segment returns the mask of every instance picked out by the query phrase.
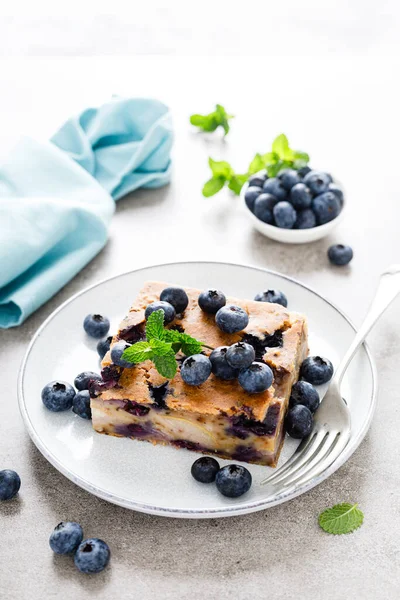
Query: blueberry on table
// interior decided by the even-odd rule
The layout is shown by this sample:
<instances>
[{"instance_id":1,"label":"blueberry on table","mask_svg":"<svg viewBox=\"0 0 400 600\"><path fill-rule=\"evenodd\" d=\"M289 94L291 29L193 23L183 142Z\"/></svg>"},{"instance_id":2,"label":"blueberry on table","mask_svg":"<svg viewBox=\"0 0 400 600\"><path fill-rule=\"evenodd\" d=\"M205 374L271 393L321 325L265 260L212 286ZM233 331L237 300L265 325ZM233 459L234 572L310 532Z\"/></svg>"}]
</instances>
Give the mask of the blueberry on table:
<instances>
[{"instance_id":1,"label":"blueberry on table","mask_svg":"<svg viewBox=\"0 0 400 600\"><path fill-rule=\"evenodd\" d=\"M305 406L313 413L317 410L320 400L318 392L313 386L313 385L306 381L297 381L292 387L289 405L291 408L299 404Z\"/></svg>"},{"instance_id":2,"label":"blueberry on table","mask_svg":"<svg viewBox=\"0 0 400 600\"><path fill-rule=\"evenodd\" d=\"M262 187L264 183L268 177L266 173L261 172L254 175L250 177L248 181L249 187L253 187L254 186L263 188Z\"/></svg>"},{"instance_id":3,"label":"blueberry on table","mask_svg":"<svg viewBox=\"0 0 400 600\"><path fill-rule=\"evenodd\" d=\"M296 210L301 210L307 208L311 206L313 196L309 188L303 183L298 183L291 189L290 194L290 202Z\"/></svg>"},{"instance_id":4,"label":"blueberry on table","mask_svg":"<svg viewBox=\"0 0 400 600\"><path fill-rule=\"evenodd\" d=\"M310 189L313 194L317 195L322 193L328 190L328 187L332 180L330 176L326 173L318 171L310 171L304 178L304 182Z\"/></svg>"},{"instance_id":5,"label":"blueberry on table","mask_svg":"<svg viewBox=\"0 0 400 600\"><path fill-rule=\"evenodd\" d=\"M74 380L74 384L78 391L87 390L89 386L89 383L91 380L102 381L102 376L94 372L88 371L84 371L76 376Z\"/></svg>"},{"instance_id":6,"label":"blueberry on table","mask_svg":"<svg viewBox=\"0 0 400 600\"><path fill-rule=\"evenodd\" d=\"M177 287L168 287L163 290L160 295L160 300L171 304L174 308L177 314L183 313L187 307L189 302L188 296L186 292L183 288Z\"/></svg>"},{"instance_id":7,"label":"blueberry on table","mask_svg":"<svg viewBox=\"0 0 400 600\"><path fill-rule=\"evenodd\" d=\"M97 339L106 336L109 330L110 326L110 322L108 318L103 316L99 314L90 314L85 317L83 324L84 329L87 334L92 337Z\"/></svg>"},{"instance_id":8,"label":"blueberry on table","mask_svg":"<svg viewBox=\"0 0 400 600\"><path fill-rule=\"evenodd\" d=\"M200 293L198 300L198 303L202 311L211 314L216 314L220 308L226 305L226 298L224 294L219 290L213 289L209 289Z\"/></svg>"},{"instance_id":9,"label":"blueberry on table","mask_svg":"<svg viewBox=\"0 0 400 600\"><path fill-rule=\"evenodd\" d=\"M239 383L246 392L251 393L260 393L265 391L272 385L273 379L273 374L271 368L266 364L259 362L253 362L249 367L240 371L238 378Z\"/></svg>"},{"instance_id":10,"label":"blueberry on table","mask_svg":"<svg viewBox=\"0 0 400 600\"><path fill-rule=\"evenodd\" d=\"M334 183L330 183L328 187L328 191L332 192L337 198L339 202L341 207L343 207L344 199L344 195L342 189Z\"/></svg>"},{"instance_id":11,"label":"blueberry on table","mask_svg":"<svg viewBox=\"0 0 400 600\"><path fill-rule=\"evenodd\" d=\"M73 400L73 404L72 409L75 414L84 419L91 420L92 416L90 404L90 395L88 389L81 390L83 391L78 391Z\"/></svg>"},{"instance_id":12,"label":"blueberry on table","mask_svg":"<svg viewBox=\"0 0 400 600\"><path fill-rule=\"evenodd\" d=\"M55 528L51 534L49 540L50 548L57 554L71 554L77 549L83 538L83 530L80 524L73 522L60 522Z\"/></svg>"},{"instance_id":13,"label":"blueberry on table","mask_svg":"<svg viewBox=\"0 0 400 600\"><path fill-rule=\"evenodd\" d=\"M296 211L290 203L286 201L281 201L273 208L273 213L276 225L281 228L292 229L296 221L297 215Z\"/></svg>"},{"instance_id":14,"label":"blueberry on table","mask_svg":"<svg viewBox=\"0 0 400 600\"><path fill-rule=\"evenodd\" d=\"M234 464L230 464L219 470L216 476L216 487L220 493L227 497L234 498L239 497L246 493L250 488L252 484L252 477L250 472L245 467Z\"/></svg>"},{"instance_id":15,"label":"blueberry on table","mask_svg":"<svg viewBox=\"0 0 400 600\"><path fill-rule=\"evenodd\" d=\"M185 359L180 370L181 376L184 382L189 385L196 386L200 385L206 381L210 375L212 370L212 365L210 360L205 356L201 354L195 354Z\"/></svg>"},{"instance_id":16,"label":"blueberry on table","mask_svg":"<svg viewBox=\"0 0 400 600\"><path fill-rule=\"evenodd\" d=\"M213 350L209 357L212 367L212 373L217 377L223 380L232 380L236 379L239 373L239 370L231 367L227 361L226 356L227 351L229 347L227 346L222 346Z\"/></svg>"},{"instance_id":17,"label":"blueberry on table","mask_svg":"<svg viewBox=\"0 0 400 600\"><path fill-rule=\"evenodd\" d=\"M73 387L68 383L64 381L53 381L49 383L42 389L41 396L43 403L47 409L53 412L58 412L68 410L72 407L73 399L76 393Z\"/></svg>"},{"instance_id":18,"label":"blueberry on table","mask_svg":"<svg viewBox=\"0 0 400 600\"><path fill-rule=\"evenodd\" d=\"M313 426L313 416L310 410L305 405L298 404L292 408L290 408L286 416L285 423L287 433L292 437L296 439L302 439L311 433Z\"/></svg>"},{"instance_id":19,"label":"blueberry on table","mask_svg":"<svg viewBox=\"0 0 400 600\"><path fill-rule=\"evenodd\" d=\"M216 315L215 320L218 327L225 333L235 333L241 331L248 325L249 319L247 312L240 307L232 304L230 304L219 309Z\"/></svg>"},{"instance_id":20,"label":"blueberry on table","mask_svg":"<svg viewBox=\"0 0 400 600\"><path fill-rule=\"evenodd\" d=\"M334 193L328 191L314 198L312 204L312 209L316 216L318 225L321 225L329 222L336 218L340 214L341 209L339 201Z\"/></svg>"},{"instance_id":21,"label":"blueberry on table","mask_svg":"<svg viewBox=\"0 0 400 600\"><path fill-rule=\"evenodd\" d=\"M255 359L255 351L252 345L244 342L237 342L228 348L226 355L226 360L230 366L236 369L240 369L249 367Z\"/></svg>"},{"instance_id":22,"label":"blueberry on table","mask_svg":"<svg viewBox=\"0 0 400 600\"><path fill-rule=\"evenodd\" d=\"M132 345L127 342L122 340L112 346L111 351L111 359L114 364L120 367L127 368L133 368L134 364L122 358L124 351Z\"/></svg>"},{"instance_id":23,"label":"blueberry on table","mask_svg":"<svg viewBox=\"0 0 400 600\"><path fill-rule=\"evenodd\" d=\"M321 385L328 382L332 378L334 370L332 363L328 359L318 356L312 356L306 358L301 365L300 374L303 379L313 385Z\"/></svg>"},{"instance_id":24,"label":"blueberry on table","mask_svg":"<svg viewBox=\"0 0 400 600\"><path fill-rule=\"evenodd\" d=\"M4 501L12 499L18 492L20 488L21 482L19 475L14 471L9 469L5 469L0 471L0 501Z\"/></svg>"},{"instance_id":25,"label":"blueberry on table","mask_svg":"<svg viewBox=\"0 0 400 600\"><path fill-rule=\"evenodd\" d=\"M315 213L309 208L297 211L297 217L294 225L294 229L306 229L313 228L317 226L317 222Z\"/></svg>"},{"instance_id":26,"label":"blueberry on table","mask_svg":"<svg viewBox=\"0 0 400 600\"><path fill-rule=\"evenodd\" d=\"M87 574L101 572L107 565L110 558L110 550L107 544L103 540L95 538L91 538L81 542L74 556L74 562L79 571Z\"/></svg>"},{"instance_id":27,"label":"blueberry on table","mask_svg":"<svg viewBox=\"0 0 400 600\"><path fill-rule=\"evenodd\" d=\"M269 224L274 224L273 211L272 213L273 207L277 204L278 200L270 194L263 193L258 196L255 202L253 211L255 216L262 221Z\"/></svg>"},{"instance_id":28,"label":"blueberry on table","mask_svg":"<svg viewBox=\"0 0 400 600\"><path fill-rule=\"evenodd\" d=\"M271 178L266 180L263 186L263 192L271 194L279 200L286 200L287 196L287 191L282 184L282 182L277 178Z\"/></svg>"},{"instance_id":29,"label":"blueberry on table","mask_svg":"<svg viewBox=\"0 0 400 600\"><path fill-rule=\"evenodd\" d=\"M347 245L337 244L331 246L328 250L328 257L331 263L337 266L344 266L350 263L353 257L353 251L351 247Z\"/></svg>"},{"instance_id":30,"label":"blueberry on table","mask_svg":"<svg viewBox=\"0 0 400 600\"><path fill-rule=\"evenodd\" d=\"M164 323L167 324L171 323L175 319L176 313L175 308L169 302L161 301L155 301L147 306L145 310L145 319L147 320L152 313L158 310L162 310L164 313Z\"/></svg>"},{"instance_id":31,"label":"blueberry on table","mask_svg":"<svg viewBox=\"0 0 400 600\"><path fill-rule=\"evenodd\" d=\"M302 167L297 171L300 177L303 178L312 170L307 164L306 166Z\"/></svg>"},{"instance_id":32,"label":"blueberry on table","mask_svg":"<svg viewBox=\"0 0 400 600\"><path fill-rule=\"evenodd\" d=\"M218 464L217 460L211 457L201 457L194 462L191 468L191 473L195 480L202 483L210 483L214 482L217 474L220 469L219 462Z\"/></svg>"},{"instance_id":33,"label":"blueberry on table","mask_svg":"<svg viewBox=\"0 0 400 600\"><path fill-rule=\"evenodd\" d=\"M295 185L300 183L301 179L297 171L293 169L284 169L278 173L278 178L283 186L289 192Z\"/></svg>"},{"instance_id":34,"label":"blueberry on table","mask_svg":"<svg viewBox=\"0 0 400 600\"><path fill-rule=\"evenodd\" d=\"M279 304L286 308L288 304L287 298L285 294L279 290L273 289L269 289L257 294L254 299L256 301L274 303Z\"/></svg>"},{"instance_id":35,"label":"blueberry on table","mask_svg":"<svg viewBox=\"0 0 400 600\"><path fill-rule=\"evenodd\" d=\"M104 339L99 341L96 348L98 353L100 357L100 359L103 359L106 354L110 349L111 344L112 340L112 336L108 336L108 337Z\"/></svg>"},{"instance_id":36,"label":"blueberry on table","mask_svg":"<svg viewBox=\"0 0 400 600\"><path fill-rule=\"evenodd\" d=\"M262 188L257 186L251 186L249 187L248 187L245 193L245 202L248 208L249 208L252 212L254 208L254 204L257 198L262 192Z\"/></svg>"}]
</instances>

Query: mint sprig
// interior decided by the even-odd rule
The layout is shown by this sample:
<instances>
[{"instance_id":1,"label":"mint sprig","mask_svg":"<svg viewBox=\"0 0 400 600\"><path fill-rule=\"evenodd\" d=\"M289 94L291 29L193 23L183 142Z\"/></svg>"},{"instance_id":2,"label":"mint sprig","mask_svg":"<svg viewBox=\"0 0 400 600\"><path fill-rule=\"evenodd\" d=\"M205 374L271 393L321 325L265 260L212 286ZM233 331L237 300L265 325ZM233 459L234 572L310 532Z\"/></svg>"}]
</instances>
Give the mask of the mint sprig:
<instances>
[{"instance_id":1,"label":"mint sprig","mask_svg":"<svg viewBox=\"0 0 400 600\"><path fill-rule=\"evenodd\" d=\"M207 115L195 114L191 115L190 119L190 123L206 132L211 132L215 131L218 127L222 127L224 131L224 135L226 136L230 129L229 120L233 118L234 116L227 113L225 109L221 104L217 104L215 110Z\"/></svg>"},{"instance_id":2,"label":"mint sprig","mask_svg":"<svg viewBox=\"0 0 400 600\"><path fill-rule=\"evenodd\" d=\"M328 533L337 535L342 534L346 534L352 532L361 526L363 522L364 516L362 512L358 507L358 504L343 503L335 505L331 508L327 509L320 514L318 521L321 528Z\"/></svg>"}]
</instances>

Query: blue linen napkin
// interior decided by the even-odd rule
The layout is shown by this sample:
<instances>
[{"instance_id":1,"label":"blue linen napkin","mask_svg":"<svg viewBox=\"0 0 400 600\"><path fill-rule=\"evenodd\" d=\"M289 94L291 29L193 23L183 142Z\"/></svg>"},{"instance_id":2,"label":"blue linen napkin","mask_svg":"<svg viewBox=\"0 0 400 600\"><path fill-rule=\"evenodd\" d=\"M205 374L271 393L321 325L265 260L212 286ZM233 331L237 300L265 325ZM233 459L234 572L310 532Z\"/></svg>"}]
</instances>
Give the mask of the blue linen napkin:
<instances>
[{"instance_id":1,"label":"blue linen napkin","mask_svg":"<svg viewBox=\"0 0 400 600\"><path fill-rule=\"evenodd\" d=\"M98 108L90 108L67 121L48 143L41 143L24 137L11 152L0 169L0 328L16 327L52 296L83 268L104 246L107 240L109 222L115 209L115 200L140 187L157 188L170 181L170 152L172 144L172 127L170 113L163 103L151 99L116 99Z\"/></svg>"}]
</instances>

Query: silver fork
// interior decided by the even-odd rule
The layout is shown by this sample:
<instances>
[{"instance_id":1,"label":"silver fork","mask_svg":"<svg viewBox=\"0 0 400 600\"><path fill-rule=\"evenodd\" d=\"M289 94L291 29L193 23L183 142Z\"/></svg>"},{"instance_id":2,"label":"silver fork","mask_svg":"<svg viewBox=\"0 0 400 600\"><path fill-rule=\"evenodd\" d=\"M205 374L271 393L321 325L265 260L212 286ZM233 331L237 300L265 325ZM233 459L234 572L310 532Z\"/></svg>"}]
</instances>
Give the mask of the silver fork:
<instances>
[{"instance_id":1,"label":"silver fork","mask_svg":"<svg viewBox=\"0 0 400 600\"><path fill-rule=\"evenodd\" d=\"M275 491L279 484L279 491L287 491L298 488L320 474L331 465L341 453L349 441L351 430L350 412L341 394L340 389L343 376L352 359L369 332L386 309L400 292L400 265L393 265L382 273L377 290L369 311L363 323L337 369L320 406L315 414L313 431L301 442L292 456L285 464L270 476L263 480L261 484L271 484L271 492Z\"/></svg>"}]
</instances>

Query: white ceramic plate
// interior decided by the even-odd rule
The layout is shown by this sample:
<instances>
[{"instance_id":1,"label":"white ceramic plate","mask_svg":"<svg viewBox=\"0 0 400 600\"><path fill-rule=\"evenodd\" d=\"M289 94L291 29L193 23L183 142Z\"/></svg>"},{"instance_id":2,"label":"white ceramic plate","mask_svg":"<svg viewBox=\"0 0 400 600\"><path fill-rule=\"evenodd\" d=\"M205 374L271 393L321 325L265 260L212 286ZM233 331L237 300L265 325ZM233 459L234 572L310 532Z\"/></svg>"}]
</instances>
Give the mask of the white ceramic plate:
<instances>
[{"instance_id":1,"label":"white ceramic plate","mask_svg":"<svg viewBox=\"0 0 400 600\"><path fill-rule=\"evenodd\" d=\"M220 517L247 513L263 509L288 500L315 486L339 468L352 454L363 438L372 419L376 395L376 376L373 362L365 346L358 354L348 371L343 384L343 392L351 411L352 433L350 441L344 452L327 471L290 495L277 493L272 496L258 483L273 470L267 467L248 465L253 477L253 486L248 493L237 499L228 499L219 494L214 485L200 484L191 477L190 466L198 456L193 452L98 434L93 431L90 423L76 416L72 412L52 413L46 410L41 401L41 390L46 383L57 378L73 382L75 375L84 370L99 370L96 342L85 335L82 326L83 318L90 312L102 313L110 318L113 333L145 281L151 279L201 288L217 287L229 295L252 299L256 293L267 288L279 288L288 296L289 308L306 314L309 321L311 353L329 357L336 366L354 335L354 328L341 312L318 294L290 278L262 269L229 264L195 262L154 266L123 274L95 285L79 293L63 304L45 321L32 340L22 364L19 380L19 398L21 414L33 441L45 457L61 472L78 485L101 498L128 508L152 514L186 518ZM286 439L280 463L284 463L295 449L295 440Z\"/></svg>"}]
</instances>

